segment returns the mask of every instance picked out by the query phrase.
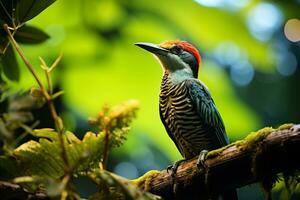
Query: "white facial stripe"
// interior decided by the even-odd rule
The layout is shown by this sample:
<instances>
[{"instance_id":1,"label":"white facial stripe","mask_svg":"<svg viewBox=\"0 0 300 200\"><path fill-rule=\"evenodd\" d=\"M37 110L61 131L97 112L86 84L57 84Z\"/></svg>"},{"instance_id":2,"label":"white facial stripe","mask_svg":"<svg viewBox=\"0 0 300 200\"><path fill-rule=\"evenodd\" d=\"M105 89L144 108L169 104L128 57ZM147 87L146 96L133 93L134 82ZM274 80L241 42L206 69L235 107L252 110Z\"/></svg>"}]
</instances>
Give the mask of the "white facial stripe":
<instances>
[{"instance_id":1,"label":"white facial stripe","mask_svg":"<svg viewBox=\"0 0 300 200\"><path fill-rule=\"evenodd\" d=\"M162 64L165 69L171 71L169 72L173 72L177 70L186 68L190 68L185 62L181 60L181 58L177 55L170 53L169 52L166 56L160 55L162 56L158 56Z\"/></svg>"},{"instance_id":2,"label":"white facial stripe","mask_svg":"<svg viewBox=\"0 0 300 200\"><path fill-rule=\"evenodd\" d=\"M166 54L168 55L162 55L158 56L158 58L160 61L165 71L166 70L170 72L171 83L175 84L179 83L189 78L193 78L193 73L191 69L188 64L183 61L180 57L174 54L170 53Z\"/></svg>"}]
</instances>

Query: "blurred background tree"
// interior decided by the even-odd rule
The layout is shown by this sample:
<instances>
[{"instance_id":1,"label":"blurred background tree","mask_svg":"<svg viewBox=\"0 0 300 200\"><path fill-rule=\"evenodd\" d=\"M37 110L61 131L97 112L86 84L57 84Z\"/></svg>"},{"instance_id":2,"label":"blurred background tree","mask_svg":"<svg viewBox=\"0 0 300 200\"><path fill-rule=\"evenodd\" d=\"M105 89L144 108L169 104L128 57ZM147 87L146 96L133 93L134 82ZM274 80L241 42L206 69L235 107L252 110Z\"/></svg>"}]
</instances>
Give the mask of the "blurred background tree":
<instances>
[{"instance_id":1,"label":"blurred background tree","mask_svg":"<svg viewBox=\"0 0 300 200\"><path fill-rule=\"evenodd\" d=\"M94 116L104 103L113 105L128 99L139 99L141 106L137 119L133 125L132 132L124 146L113 151L108 164L108 168L118 174L128 178L135 178L151 169L162 169L181 157L175 146L167 135L159 118L158 107L158 96L162 70L150 56L134 46L136 42L146 42L159 43L164 40L177 39L186 40L198 47L203 58L203 63L200 68L200 77L209 87L225 123L227 131L231 141L243 138L250 132L265 126L276 126L285 122L297 123L300 116L299 96L300 74L299 66L300 60L300 0L278 1L248 0L168 0L155 2L143 0L65 0L56 2L37 18L28 23L45 31L51 37L47 42L33 47L24 45L23 49L35 66L39 65L38 56L43 55L44 59L54 61L60 51L64 55L53 81L56 89L63 89L65 93L56 103L68 129L84 134L87 129L86 116ZM1 78L1 89L10 88L3 96L34 86L34 81L20 61L20 81L16 82L12 81L3 74ZM37 114L44 119L40 127L51 126L51 120L46 108ZM247 187L240 195L247 199L260 198L263 194L250 193ZM79 188L84 197L91 190L89 185L85 184ZM85 181L80 179L79 184ZM1 110L5 107L2 103Z\"/></svg>"}]
</instances>

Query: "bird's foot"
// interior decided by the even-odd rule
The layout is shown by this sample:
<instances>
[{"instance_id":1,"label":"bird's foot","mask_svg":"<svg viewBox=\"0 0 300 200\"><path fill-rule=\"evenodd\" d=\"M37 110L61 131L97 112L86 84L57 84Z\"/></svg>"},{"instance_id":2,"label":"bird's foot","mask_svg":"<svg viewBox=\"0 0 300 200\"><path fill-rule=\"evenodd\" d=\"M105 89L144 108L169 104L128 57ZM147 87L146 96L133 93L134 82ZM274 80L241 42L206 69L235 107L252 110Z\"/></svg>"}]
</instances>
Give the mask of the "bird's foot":
<instances>
[{"instance_id":1,"label":"bird's foot","mask_svg":"<svg viewBox=\"0 0 300 200\"><path fill-rule=\"evenodd\" d=\"M181 162L185 161L185 159L177 161L172 165L169 165L166 170L167 170L168 174L169 172L170 170L171 172L171 177L174 179L175 178L178 167Z\"/></svg>"},{"instance_id":2,"label":"bird's foot","mask_svg":"<svg viewBox=\"0 0 300 200\"><path fill-rule=\"evenodd\" d=\"M170 170L171 172L171 176L173 188L174 195L175 194L178 192L178 186L177 181L176 174L178 167L180 164L181 163L187 160L184 159L182 160L176 161L174 164L167 167L167 172L169 173Z\"/></svg>"},{"instance_id":3,"label":"bird's foot","mask_svg":"<svg viewBox=\"0 0 300 200\"><path fill-rule=\"evenodd\" d=\"M205 168L207 167L205 163L206 158L208 151L206 150L202 150L199 155L198 157L197 164L198 169Z\"/></svg>"}]
</instances>

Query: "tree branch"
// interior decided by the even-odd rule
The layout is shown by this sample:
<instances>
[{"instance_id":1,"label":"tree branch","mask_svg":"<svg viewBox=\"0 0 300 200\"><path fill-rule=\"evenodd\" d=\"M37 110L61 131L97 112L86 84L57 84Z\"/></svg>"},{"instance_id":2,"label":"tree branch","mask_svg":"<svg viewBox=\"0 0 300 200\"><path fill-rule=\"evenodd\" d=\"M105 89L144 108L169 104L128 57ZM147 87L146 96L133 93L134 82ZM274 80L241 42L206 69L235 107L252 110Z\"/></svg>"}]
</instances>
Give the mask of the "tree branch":
<instances>
[{"instance_id":1,"label":"tree branch","mask_svg":"<svg viewBox=\"0 0 300 200\"><path fill-rule=\"evenodd\" d=\"M263 185L269 182L272 186L274 176L281 172L288 174L300 169L300 156L295 154L300 153L300 126L298 125L290 128L286 126L275 130L270 128L266 128L251 134L241 141L231 144L224 148L209 152L205 162L206 168L198 169L196 164L197 162L197 157L187 161L182 162L178 168L176 175L176 184L174 185L174 181L165 169L159 173L146 174L132 182L141 188L154 194L162 196L165 199L204 199L213 194L219 193L225 190L237 188L257 182L263 182Z\"/></svg>"},{"instance_id":2,"label":"tree branch","mask_svg":"<svg viewBox=\"0 0 300 200\"><path fill-rule=\"evenodd\" d=\"M0 181L0 195L2 199L7 199L11 200L15 199L19 199L38 200L47 200L51 198L47 197L45 193L38 192L34 193L31 193L25 190L18 185L14 184L8 182Z\"/></svg>"}]
</instances>

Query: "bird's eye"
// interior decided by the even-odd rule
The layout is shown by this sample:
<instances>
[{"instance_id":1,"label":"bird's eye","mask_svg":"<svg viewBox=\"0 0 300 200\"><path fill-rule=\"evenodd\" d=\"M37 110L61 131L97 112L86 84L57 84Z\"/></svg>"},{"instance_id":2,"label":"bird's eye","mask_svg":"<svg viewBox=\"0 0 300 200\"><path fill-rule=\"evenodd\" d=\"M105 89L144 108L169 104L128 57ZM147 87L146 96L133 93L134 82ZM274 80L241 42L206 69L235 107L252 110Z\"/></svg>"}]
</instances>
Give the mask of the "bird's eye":
<instances>
[{"instance_id":1,"label":"bird's eye","mask_svg":"<svg viewBox=\"0 0 300 200\"><path fill-rule=\"evenodd\" d=\"M182 51L181 47L177 45L175 45L169 50L173 53L179 55Z\"/></svg>"}]
</instances>

